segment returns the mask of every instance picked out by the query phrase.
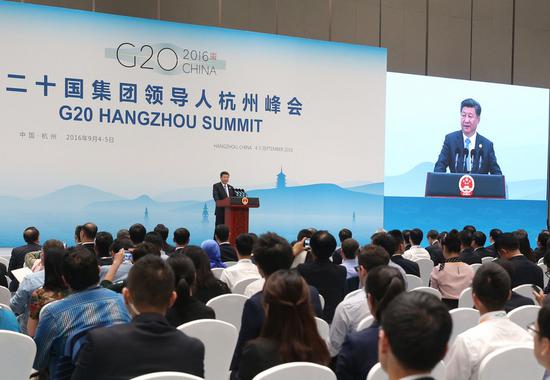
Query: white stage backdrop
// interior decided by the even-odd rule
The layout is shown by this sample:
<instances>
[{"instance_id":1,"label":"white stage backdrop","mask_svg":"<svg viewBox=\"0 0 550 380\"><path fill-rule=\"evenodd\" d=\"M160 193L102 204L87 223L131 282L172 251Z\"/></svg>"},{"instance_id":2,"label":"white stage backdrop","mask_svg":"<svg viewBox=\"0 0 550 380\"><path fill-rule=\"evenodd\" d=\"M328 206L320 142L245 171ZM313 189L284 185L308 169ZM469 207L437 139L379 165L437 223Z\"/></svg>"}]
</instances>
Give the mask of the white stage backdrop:
<instances>
[{"instance_id":1,"label":"white stage backdrop","mask_svg":"<svg viewBox=\"0 0 550 380\"><path fill-rule=\"evenodd\" d=\"M61 236L71 244L73 227L88 220L96 222L101 230L113 231L139 221L150 228L159 223L190 228L194 243L211 236L214 222L211 189L221 170L229 170L233 185L261 198L261 208L251 214L251 229L258 233L271 229L293 238L299 228L312 226L333 230L346 226L366 236L383 223L384 131L386 60L385 49L84 12L0 1L0 23L2 58L0 63L1 149L0 245L17 244L24 226L35 223L45 237ZM365 190L364 184L378 184Z\"/></svg>"}]
</instances>

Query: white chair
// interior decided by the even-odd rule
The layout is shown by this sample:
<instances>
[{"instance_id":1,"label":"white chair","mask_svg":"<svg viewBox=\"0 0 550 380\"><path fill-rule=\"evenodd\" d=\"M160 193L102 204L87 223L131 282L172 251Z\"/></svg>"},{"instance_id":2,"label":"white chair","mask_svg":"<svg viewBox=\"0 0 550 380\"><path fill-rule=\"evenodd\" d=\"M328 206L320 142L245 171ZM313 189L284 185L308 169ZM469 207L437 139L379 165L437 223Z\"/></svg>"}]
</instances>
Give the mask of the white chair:
<instances>
[{"instance_id":1,"label":"white chair","mask_svg":"<svg viewBox=\"0 0 550 380\"><path fill-rule=\"evenodd\" d=\"M320 318L316 317L315 318L318 332L322 339L326 341L327 343L329 340L329 336L330 328L328 323L324 320Z\"/></svg>"},{"instance_id":2,"label":"white chair","mask_svg":"<svg viewBox=\"0 0 550 380\"><path fill-rule=\"evenodd\" d=\"M158 372L154 373L148 374L133 378L130 380L203 380L202 378L189 374L177 372Z\"/></svg>"},{"instance_id":3,"label":"white chair","mask_svg":"<svg viewBox=\"0 0 550 380\"><path fill-rule=\"evenodd\" d=\"M244 305L248 298L240 294L225 294L215 297L208 301L206 305L214 309L216 315L216 319L230 323L239 331L241 326L241 322Z\"/></svg>"},{"instance_id":4,"label":"white chair","mask_svg":"<svg viewBox=\"0 0 550 380\"><path fill-rule=\"evenodd\" d=\"M0 286L0 303L5 304L10 304L11 297L11 293L9 289L3 286Z\"/></svg>"},{"instance_id":5,"label":"white chair","mask_svg":"<svg viewBox=\"0 0 550 380\"><path fill-rule=\"evenodd\" d=\"M408 274L406 274L407 289L410 290L420 287L424 286L423 280L421 278L414 275Z\"/></svg>"},{"instance_id":6,"label":"white chair","mask_svg":"<svg viewBox=\"0 0 550 380\"><path fill-rule=\"evenodd\" d=\"M533 290L533 285L529 284L523 284L525 285L520 285L512 289L512 291L516 292L516 293L528 298L532 299L535 303L536 304L537 303L536 298L533 294L534 288ZM539 293L541 290L537 285L536 288Z\"/></svg>"},{"instance_id":7,"label":"white chair","mask_svg":"<svg viewBox=\"0 0 550 380\"><path fill-rule=\"evenodd\" d=\"M36 345L32 338L26 335L10 331L0 331L0 357L1 379L12 380L28 380L32 370L32 366L36 352Z\"/></svg>"},{"instance_id":8,"label":"white chair","mask_svg":"<svg viewBox=\"0 0 550 380\"><path fill-rule=\"evenodd\" d=\"M192 337L197 338L202 341L205 346L205 360L204 364L206 380L224 380L228 378L229 372L229 367L231 362L238 336L238 330L231 324L223 321L206 319L189 322L178 327L179 330Z\"/></svg>"},{"instance_id":9,"label":"white chair","mask_svg":"<svg viewBox=\"0 0 550 380\"><path fill-rule=\"evenodd\" d=\"M357 289L359 290L355 290L347 294L344 298L344 300L345 300L357 294L357 293L364 292L364 289Z\"/></svg>"},{"instance_id":10,"label":"white chair","mask_svg":"<svg viewBox=\"0 0 550 380\"><path fill-rule=\"evenodd\" d=\"M245 290L248 285L255 281L259 279L259 277L251 277L242 280L238 282L234 285L232 289L232 293L244 295Z\"/></svg>"},{"instance_id":11,"label":"white chair","mask_svg":"<svg viewBox=\"0 0 550 380\"><path fill-rule=\"evenodd\" d=\"M374 322L374 318L371 314L370 316L366 317L362 320L359 323L356 331L359 331L367 328L371 326Z\"/></svg>"},{"instance_id":12,"label":"white chair","mask_svg":"<svg viewBox=\"0 0 550 380\"><path fill-rule=\"evenodd\" d=\"M11 307L9 305L5 304L0 304L0 308L3 308L7 310L11 311Z\"/></svg>"},{"instance_id":13,"label":"white chair","mask_svg":"<svg viewBox=\"0 0 550 380\"><path fill-rule=\"evenodd\" d=\"M478 310L471 308L457 308L449 311L453 322L452 332L449 341L449 346L453 343L456 337L463 332L479 324L480 314Z\"/></svg>"},{"instance_id":14,"label":"white chair","mask_svg":"<svg viewBox=\"0 0 550 380\"><path fill-rule=\"evenodd\" d=\"M226 267L230 267L237 264L237 262L235 261L228 261L226 262L225 263Z\"/></svg>"},{"instance_id":15,"label":"white chair","mask_svg":"<svg viewBox=\"0 0 550 380\"><path fill-rule=\"evenodd\" d=\"M540 267L543 272L544 276L543 279L544 283L544 287L548 286L549 278L546 274L546 273L548 270L547 266L543 263L538 262L540 263L536 264Z\"/></svg>"},{"instance_id":16,"label":"white chair","mask_svg":"<svg viewBox=\"0 0 550 380\"><path fill-rule=\"evenodd\" d=\"M215 278L220 279L221 275L223 272L225 268L212 268L211 270Z\"/></svg>"},{"instance_id":17,"label":"white chair","mask_svg":"<svg viewBox=\"0 0 550 380\"><path fill-rule=\"evenodd\" d=\"M469 266L473 269L474 273L483 265L479 263L474 263Z\"/></svg>"},{"instance_id":18,"label":"white chair","mask_svg":"<svg viewBox=\"0 0 550 380\"><path fill-rule=\"evenodd\" d=\"M381 366L382 364L378 363L373 366L369 372L366 380L388 380L388 376ZM446 365L441 360L432 371L431 376L436 380L446 380Z\"/></svg>"},{"instance_id":19,"label":"white chair","mask_svg":"<svg viewBox=\"0 0 550 380\"><path fill-rule=\"evenodd\" d=\"M513 322L525 329L536 321L540 308L540 306L531 305L527 305L516 308L512 310L508 313L508 318Z\"/></svg>"},{"instance_id":20,"label":"white chair","mask_svg":"<svg viewBox=\"0 0 550 380\"><path fill-rule=\"evenodd\" d=\"M255 376L252 380L302 380L306 379L323 380L336 380L336 376L328 367L308 362L293 362L279 365L266 370Z\"/></svg>"},{"instance_id":21,"label":"white chair","mask_svg":"<svg viewBox=\"0 0 550 380\"><path fill-rule=\"evenodd\" d=\"M538 264L544 263L544 257L543 257L538 260Z\"/></svg>"},{"instance_id":22,"label":"white chair","mask_svg":"<svg viewBox=\"0 0 550 380\"><path fill-rule=\"evenodd\" d=\"M325 302L324 298L320 293L319 295L319 300L321 305L321 309L324 310Z\"/></svg>"},{"instance_id":23,"label":"white chair","mask_svg":"<svg viewBox=\"0 0 550 380\"><path fill-rule=\"evenodd\" d=\"M431 287L424 286L409 290L410 291L420 291L424 292L429 293L437 297L441 300L442 298L442 296L440 292L436 289Z\"/></svg>"},{"instance_id":24,"label":"white chair","mask_svg":"<svg viewBox=\"0 0 550 380\"><path fill-rule=\"evenodd\" d=\"M0 256L0 263L4 264L6 266L6 270L8 268L9 264L9 259L8 259L4 257Z\"/></svg>"},{"instance_id":25,"label":"white chair","mask_svg":"<svg viewBox=\"0 0 550 380\"><path fill-rule=\"evenodd\" d=\"M499 349L486 356L481 362L479 369L479 380L492 380L497 379L502 380L533 379L542 379L545 370L537 362L533 352L533 346L532 345L524 345L512 346Z\"/></svg>"},{"instance_id":26,"label":"white chair","mask_svg":"<svg viewBox=\"0 0 550 380\"><path fill-rule=\"evenodd\" d=\"M424 286L429 286L429 284L431 273L434 267L434 263L431 259L423 258L424 259L419 259L415 261L419 266L420 272L420 278L422 279Z\"/></svg>"},{"instance_id":27,"label":"white chair","mask_svg":"<svg viewBox=\"0 0 550 380\"><path fill-rule=\"evenodd\" d=\"M489 262L491 262L495 260L496 259L490 256L486 256L481 259L482 263L483 264Z\"/></svg>"},{"instance_id":28,"label":"white chair","mask_svg":"<svg viewBox=\"0 0 550 380\"><path fill-rule=\"evenodd\" d=\"M472 289L473 288L469 287L462 291L459 297L458 307L461 308L473 308L474 304L473 305L472 293Z\"/></svg>"}]
</instances>

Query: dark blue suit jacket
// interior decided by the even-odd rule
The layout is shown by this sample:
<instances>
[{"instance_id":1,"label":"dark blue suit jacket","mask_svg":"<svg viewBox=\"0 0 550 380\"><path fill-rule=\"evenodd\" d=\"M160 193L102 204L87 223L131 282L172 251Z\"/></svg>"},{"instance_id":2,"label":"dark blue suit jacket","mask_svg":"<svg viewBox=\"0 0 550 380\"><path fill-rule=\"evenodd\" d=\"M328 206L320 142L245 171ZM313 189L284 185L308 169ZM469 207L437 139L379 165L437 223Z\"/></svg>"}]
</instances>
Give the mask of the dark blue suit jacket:
<instances>
[{"instance_id":1,"label":"dark blue suit jacket","mask_svg":"<svg viewBox=\"0 0 550 380\"><path fill-rule=\"evenodd\" d=\"M378 344L379 324L375 321L369 328L349 334L346 338L343 344L337 359L335 371L338 380L365 380L370 369L378 362Z\"/></svg>"},{"instance_id":2,"label":"dark blue suit jacket","mask_svg":"<svg viewBox=\"0 0 550 380\"><path fill-rule=\"evenodd\" d=\"M434 168L434 172L446 172L447 168L453 173L461 173L465 172L465 165L463 152L465 147L464 146L463 134L461 130L446 135L444 143ZM494 174L501 175L502 173L497 161L494 150L493 143L489 140L478 133L476 137L476 142L474 160L471 172L482 174ZM474 147L469 148L474 150ZM468 159L471 159L469 154Z\"/></svg>"}]
</instances>

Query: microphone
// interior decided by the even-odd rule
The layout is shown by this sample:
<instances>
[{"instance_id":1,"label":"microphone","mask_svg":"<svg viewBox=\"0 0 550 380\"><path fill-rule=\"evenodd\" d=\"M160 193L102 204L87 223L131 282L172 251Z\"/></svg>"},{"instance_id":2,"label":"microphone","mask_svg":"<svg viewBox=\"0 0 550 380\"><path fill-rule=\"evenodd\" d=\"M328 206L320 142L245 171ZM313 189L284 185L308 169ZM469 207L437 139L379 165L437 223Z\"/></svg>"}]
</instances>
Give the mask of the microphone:
<instances>
[{"instance_id":1,"label":"microphone","mask_svg":"<svg viewBox=\"0 0 550 380\"><path fill-rule=\"evenodd\" d=\"M471 165L470 164L471 171L469 172L473 173L474 171L475 151L475 149L471 149L470 153Z\"/></svg>"},{"instance_id":2,"label":"microphone","mask_svg":"<svg viewBox=\"0 0 550 380\"><path fill-rule=\"evenodd\" d=\"M467 148L464 148L463 151L463 171L461 172L466 173L467 171L467 163L468 155L469 153Z\"/></svg>"},{"instance_id":3,"label":"microphone","mask_svg":"<svg viewBox=\"0 0 550 380\"><path fill-rule=\"evenodd\" d=\"M458 172L458 159L460 151L458 147L456 150L455 157L455 172Z\"/></svg>"}]
</instances>

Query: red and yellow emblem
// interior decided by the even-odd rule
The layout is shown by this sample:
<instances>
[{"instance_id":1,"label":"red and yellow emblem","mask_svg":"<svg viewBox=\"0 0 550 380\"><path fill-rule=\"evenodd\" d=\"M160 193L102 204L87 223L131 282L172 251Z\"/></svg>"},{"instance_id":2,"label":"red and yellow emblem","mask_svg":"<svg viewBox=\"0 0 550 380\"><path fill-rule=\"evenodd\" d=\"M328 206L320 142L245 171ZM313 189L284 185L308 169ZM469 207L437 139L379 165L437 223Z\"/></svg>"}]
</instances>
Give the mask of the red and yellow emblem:
<instances>
[{"instance_id":1,"label":"red and yellow emblem","mask_svg":"<svg viewBox=\"0 0 550 380\"><path fill-rule=\"evenodd\" d=\"M460 195L464 197L471 197L473 194L475 186L475 182L472 176L468 175L465 175L460 178L459 183L459 187Z\"/></svg>"}]
</instances>

